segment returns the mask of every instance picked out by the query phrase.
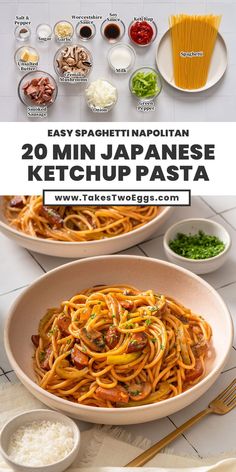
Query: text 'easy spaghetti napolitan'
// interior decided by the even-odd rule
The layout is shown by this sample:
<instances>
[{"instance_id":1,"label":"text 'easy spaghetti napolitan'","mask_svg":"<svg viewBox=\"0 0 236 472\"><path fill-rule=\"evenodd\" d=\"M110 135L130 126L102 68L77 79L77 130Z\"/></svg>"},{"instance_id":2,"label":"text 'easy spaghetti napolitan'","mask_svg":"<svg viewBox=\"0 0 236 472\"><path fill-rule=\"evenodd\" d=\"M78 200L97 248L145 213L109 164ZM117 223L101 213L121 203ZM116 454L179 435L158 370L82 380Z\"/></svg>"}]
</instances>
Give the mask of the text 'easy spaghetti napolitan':
<instances>
[{"instance_id":1,"label":"text 'easy spaghetti napolitan'","mask_svg":"<svg viewBox=\"0 0 236 472\"><path fill-rule=\"evenodd\" d=\"M56 241L75 242L96 240L118 236L138 228L155 218L161 211L159 207L155 206L55 206L51 207L43 205L42 196L15 196L13 197L5 197L5 216L12 226L28 235L32 236Z\"/></svg>"},{"instance_id":2,"label":"text 'easy spaghetti napolitan'","mask_svg":"<svg viewBox=\"0 0 236 472\"><path fill-rule=\"evenodd\" d=\"M210 349L211 327L201 316L195 314L170 297L155 293L151 290L143 291L124 285L98 286L78 293L69 300L63 301L60 307L49 309L40 322L38 334L31 336L35 347L34 369L40 386L49 392L65 399L81 404L99 407L130 407L157 402L178 395L201 380L205 372L205 363Z\"/></svg>"}]
</instances>

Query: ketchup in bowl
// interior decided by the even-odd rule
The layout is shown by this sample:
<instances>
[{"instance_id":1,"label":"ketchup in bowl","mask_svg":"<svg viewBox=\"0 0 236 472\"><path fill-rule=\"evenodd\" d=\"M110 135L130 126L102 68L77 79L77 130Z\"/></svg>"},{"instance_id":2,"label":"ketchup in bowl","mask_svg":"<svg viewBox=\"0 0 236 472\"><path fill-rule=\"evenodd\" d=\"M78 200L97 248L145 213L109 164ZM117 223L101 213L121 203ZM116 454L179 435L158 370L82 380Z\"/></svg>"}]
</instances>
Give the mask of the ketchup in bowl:
<instances>
[{"instance_id":1,"label":"ketchup in bowl","mask_svg":"<svg viewBox=\"0 0 236 472\"><path fill-rule=\"evenodd\" d=\"M135 21L130 25L129 32L130 39L136 44L140 46L146 46L148 45L155 39L156 35L156 26L153 22L143 21Z\"/></svg>"}]
</instances>

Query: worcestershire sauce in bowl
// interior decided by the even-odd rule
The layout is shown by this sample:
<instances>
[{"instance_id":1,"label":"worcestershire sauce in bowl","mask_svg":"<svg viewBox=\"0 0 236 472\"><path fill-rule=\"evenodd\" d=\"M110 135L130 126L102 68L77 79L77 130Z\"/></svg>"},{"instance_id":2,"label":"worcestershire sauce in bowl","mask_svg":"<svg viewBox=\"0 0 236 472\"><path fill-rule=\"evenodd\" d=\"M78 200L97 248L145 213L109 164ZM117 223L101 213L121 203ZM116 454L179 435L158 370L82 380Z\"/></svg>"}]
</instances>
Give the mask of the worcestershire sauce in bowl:
<instances>
[{"instance_id":1,"label":"worcestershire sauce in bowl","mask_svg":"<svg viewBox=\"0 0 236 472\"><path fill-rule=\"evenodd\" d=\"M85 25L81 27L79 33L81 37L82 38L87 39L91 38L93 31L92 33L92 28L90 26L86 25Z\"/></svg>"},{"instance_id":2,"label":"worcestershire sauce in bowl","mask_svg":"<svg viewBox=\"0 0 236 472\"><path fill-rule=\"evenodd\" d=\"M80 22L76 25L76 35L83 41L87 41L93 38L95 38L94 37L96 33L96 28L94 23L90 23Z\"/></svg>"}]
</instances>

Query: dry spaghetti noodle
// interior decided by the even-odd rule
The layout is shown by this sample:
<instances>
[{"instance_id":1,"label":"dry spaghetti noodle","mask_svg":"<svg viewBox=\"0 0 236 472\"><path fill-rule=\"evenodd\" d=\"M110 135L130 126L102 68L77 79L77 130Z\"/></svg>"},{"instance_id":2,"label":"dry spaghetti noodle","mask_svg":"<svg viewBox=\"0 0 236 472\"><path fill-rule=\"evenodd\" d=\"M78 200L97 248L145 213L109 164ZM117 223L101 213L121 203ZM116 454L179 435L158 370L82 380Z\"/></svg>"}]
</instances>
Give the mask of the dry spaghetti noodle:
<instances>
[{"instance_id":1,"label":"dry spaghetti noodle","mask_svg":"<svg viewBox=\"0 0 236 472\"><path fill-rule=\"evenodd\" d=\"M51 207L43 206L42 197L38 196L17 196L13 197L5 197L6 202L5 213L7 220L17 229L31 236L48 239L56 241L65 241L69 242L97 240L117 236L131 231L145 224L157 216L160 211L160 207L154 206L58 206Z\"/></svg>"},{"instance_id":2,"label":"dry spaghetti noodle","mask_svg":"<svg viewBox=\"0 0 236 472\"><path fill-rule=\"evenodd\" d=\"M174 70L174 79L177 86L184 89L192 90L202 88L206 84L212 55L214 49L221 18L221 16L213 15L191 15L179 14L170 17L170 23L172 43L172 50Z\"/></svg>"},{"instance_id":3,"label":"dry spaghetti noodle","mask_svg":"<svg viewBox=\"0 0 236 472\"><path fill-rule=\"evenodd\" d=\"M206 359L210 348L211 328L205 320L170 297L155 293L151 290L142 291L127 285L117 285L115 286L97 286L74 295L70 300L63 301L60 307L49 310L40 322L38 334L31 337L35 347L34 369L40 386L49 392L65 399L81 404L99 407L129 407L152 403L176 396L198 382L204 376Z\"/></svg>"}]
</instances>

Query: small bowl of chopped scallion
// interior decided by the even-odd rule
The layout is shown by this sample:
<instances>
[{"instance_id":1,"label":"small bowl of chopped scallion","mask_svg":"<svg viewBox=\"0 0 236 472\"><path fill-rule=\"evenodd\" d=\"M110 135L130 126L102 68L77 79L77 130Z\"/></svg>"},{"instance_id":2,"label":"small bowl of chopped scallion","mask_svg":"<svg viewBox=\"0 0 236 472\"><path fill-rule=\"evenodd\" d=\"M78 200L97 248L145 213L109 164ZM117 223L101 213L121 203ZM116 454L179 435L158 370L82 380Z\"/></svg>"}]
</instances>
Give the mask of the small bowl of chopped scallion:
<instances>
[{"instance_id":1,"label":"small bowl of chopped scallion","mask_svg":"<svg viewBox=\"0 0 236 472\"><path fill-rule=\"evenodd\" d=\"M218 269L224 264L231 246L231 238L227 230L220 224L212 220L200 218L182 220L170 227L164 235L164 248L166 255L170 261L182 266L192 271L197 274L203 274L211 272Z\"/></svg>"},{"instance_id":2,"label":"small bowl of chopped scallion","mask_svg":"<svg viewBox=\"0 0 236 472\"><path fill-rule=\"evenodd\" d=\"M144 67L137 70L131 75L129 83L130 91L138 100L143 101L150 101L156 98L160 93L162 89L162 85L159 73L155 69L148 67Z\"/></svg>"}]
</instances>

